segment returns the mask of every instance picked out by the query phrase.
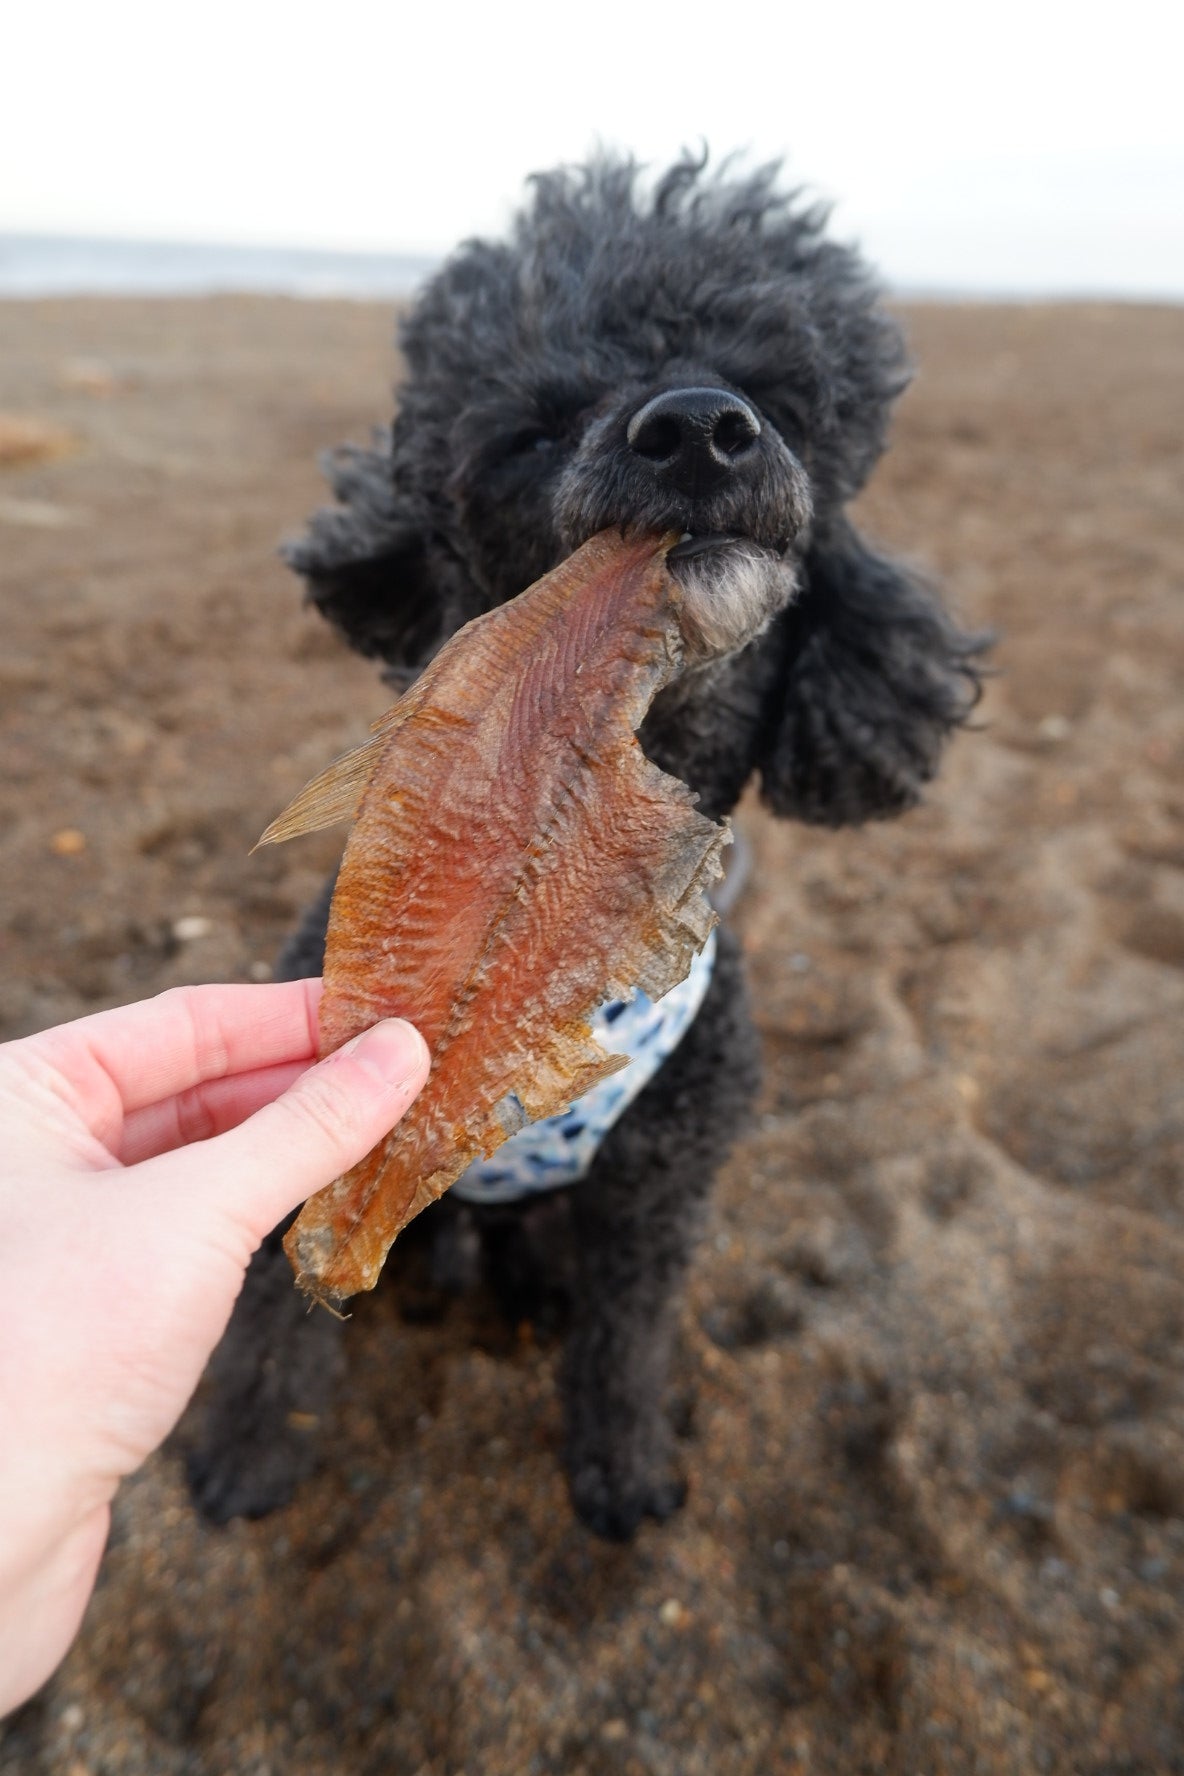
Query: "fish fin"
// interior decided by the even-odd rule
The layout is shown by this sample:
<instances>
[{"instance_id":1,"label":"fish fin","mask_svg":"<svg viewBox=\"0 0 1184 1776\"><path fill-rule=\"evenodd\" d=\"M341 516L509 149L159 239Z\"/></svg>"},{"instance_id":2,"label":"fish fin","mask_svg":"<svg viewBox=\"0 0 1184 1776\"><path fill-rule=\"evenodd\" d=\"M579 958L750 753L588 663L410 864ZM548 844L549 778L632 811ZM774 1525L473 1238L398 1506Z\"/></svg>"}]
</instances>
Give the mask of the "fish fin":
<instances>
[{"instance_id":1,"label":"fish fin","mask_svg":"<svg viewBox=\"0 0 1184 1776\"><path fill-rule=\"evenodd\" d=\"M303 787L288 805L268 826L252 850L323 829L338 822L354 819L362 796L387 742L409 713L400 702L384 713L372 726L372 738L337 759Z\"/></svg>"},{"instance_id":2,"label":"fish fin","mask_svg":"<svg viewBox=\"0 0 1184 1776\"><path fill-rule=\"evenodd\" d=\"M632 1057L627 1054L605 1054L598 1044L580 1044L584 1052L578 1055L563 1054L561 1058L546 1054L538 1057L535 1076L521 1086L521 1101L529 1122L536 1122L564 1113L588 1091L630 1064Z\"/></svg>"},{"instance_id":3,"label":"fish fin","mask_svg":"<svg viewBox=\"0 0 1184 1776\"><path fill-rule=\"evenodd\" d=\"M384 741L376 737L338 759L304 786L282 812L268 826L253 849L322 829L338 822L354 819L362 795L375 767Z\"/></svg>"}]
</instances>

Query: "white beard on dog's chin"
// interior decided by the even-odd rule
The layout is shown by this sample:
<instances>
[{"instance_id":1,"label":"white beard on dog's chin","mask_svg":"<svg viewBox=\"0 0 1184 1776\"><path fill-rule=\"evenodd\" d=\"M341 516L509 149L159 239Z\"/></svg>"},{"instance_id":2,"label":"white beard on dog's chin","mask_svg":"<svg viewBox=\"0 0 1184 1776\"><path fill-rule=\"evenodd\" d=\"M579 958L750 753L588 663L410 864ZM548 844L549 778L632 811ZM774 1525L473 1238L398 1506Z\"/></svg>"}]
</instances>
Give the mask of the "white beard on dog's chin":
<instances>
[{"instance_id":1,"label":"white beard on dog's chin","mask_svg":"<svg viewBox=\"0 0 1184 1776\"><path fill-rule=\"evenodd\" d=\"M797 563L790 557L780 557L756 544L738 539L671 565L681 588L680 620L687 670L712 664L740 650L763 631L775 615L789 603L796 589Z\"/></svg>"}]
</instances>

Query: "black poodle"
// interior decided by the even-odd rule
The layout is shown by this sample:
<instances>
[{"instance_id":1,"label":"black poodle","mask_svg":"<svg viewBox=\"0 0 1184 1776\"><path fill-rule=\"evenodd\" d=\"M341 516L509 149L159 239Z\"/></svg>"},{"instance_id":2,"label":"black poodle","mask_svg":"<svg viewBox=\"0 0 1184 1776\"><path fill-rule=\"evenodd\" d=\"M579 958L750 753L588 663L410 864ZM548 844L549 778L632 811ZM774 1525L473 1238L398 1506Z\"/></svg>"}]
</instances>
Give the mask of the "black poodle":
<instances>
[{"instance_id":1,"label":"black poodle","mask_svg":"<svg viewBox=\"0 0 1184 1776\"><path fill-rule=\"evenodd\" d=\"M540 176L507 241L465 243L426 287L402 328L407 369L394 426L369 449L343 448L330 463L337 506L319 514L289 556L322 613L400 689L459 625L520 591L593 533L609 526L684 534L670 558L696 622L697 647L680 677L658 697L639 736L646 753L693 788L707 815L726 816L754 773L774 814L835 827L897 814L913 805L976 697L979 641L956 628L930 589L867 545L845 514L883 449L891 405L908 380L901 339L857 253L824 237L825 214L777 190L775 166L738 177L684 157L647 192L633 163L610 158ZM683 1500L662 1404L681 1285L703 1221L710 1181L735 1139L755 1090L759 1065L735 937L723 926L703 1004L665 1063L603 1140L581 1182L521 1208L440 1206L426 1217L454 1241L458 1222L480 1232L493 1280L508 1297L528 1285L531 1218L554 1217L560 1198L576 1234L563 1384L566 1464L575 1510L598 1533L627 1538L646 1514L662 1520ZM307 1315L276 1236L260 1252L212 1373L212 1406L190 1472L199 1503L212 1518L260 1514L286 1499L312 1458L299 1416L321 1411L340 1365L339 1329L326 1314ZM285 951L280 972L288 978L320 970L330 884Z\"/></svg>"}]
</instances>

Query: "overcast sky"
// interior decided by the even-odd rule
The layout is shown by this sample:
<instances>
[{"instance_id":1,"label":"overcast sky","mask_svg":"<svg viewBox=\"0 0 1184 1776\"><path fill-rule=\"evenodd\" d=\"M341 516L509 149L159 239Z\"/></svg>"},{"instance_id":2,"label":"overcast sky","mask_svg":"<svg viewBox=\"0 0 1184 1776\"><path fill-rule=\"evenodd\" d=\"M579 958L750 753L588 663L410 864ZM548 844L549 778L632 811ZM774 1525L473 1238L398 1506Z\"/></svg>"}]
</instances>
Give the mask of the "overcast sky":
<instances>
[{"instance_id":1,"label":"overcast sky","mask_svg":"<svg viewBox=\"0 0 1184 1776\"><path fill-rule=\"evenodd\" d=\"M530 170L583 156L598 139L664 162L687 143L787 157L790 177L837 201L837 229L861 240L897 285L982 289L1111 291L1184 297L1184 7L1161 0L1065 4L1060 0L831 3L647 0L502 0L364 4L357 0L212 0L184 6L160 0L25 0L5 17L0 95L0 229L437 252L464 235L500 226Z\"/></svg>"}]
</instances>

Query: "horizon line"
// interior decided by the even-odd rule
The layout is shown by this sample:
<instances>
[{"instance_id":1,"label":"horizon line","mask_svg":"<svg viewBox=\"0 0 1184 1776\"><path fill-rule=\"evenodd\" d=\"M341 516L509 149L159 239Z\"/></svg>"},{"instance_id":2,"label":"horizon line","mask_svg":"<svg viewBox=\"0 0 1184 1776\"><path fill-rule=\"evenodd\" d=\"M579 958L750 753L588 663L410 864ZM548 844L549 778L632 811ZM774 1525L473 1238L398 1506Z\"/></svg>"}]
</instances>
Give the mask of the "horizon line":
<instances>
[{"instance_id":1,"label":"horizon line","mask_svg":"<svg viewBox=\"0 0 1184 1776\"><path fill-rule=\"evenodd\" d=\"M0 226L0 300L97 296L156 297L227 294L368 299L405 297L446 258L449 248L316 246L277 242L35 230ZM1184 286L1117 287L1092 280L1016 279L1014 272L995 283L981 278L880 276L890 300L948 302L967 301L1065 303L1115 302L1142 305L1179 306L1184 300ZM68 265L69 254L119 261L119 256L166 256L174 265L158 265L155 277L148 270L110 265L107 271ZM57 268L4 263L15 252L66 258ZM252 261L273 272L269 279L235 279L235 260L241 268ZM295 275L304 271L372 273L359 281ZM201 265L202 259L224 261L221 266Z\"/></svg>"}]
</instances>

